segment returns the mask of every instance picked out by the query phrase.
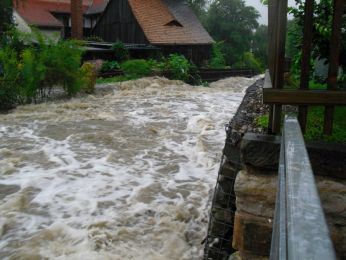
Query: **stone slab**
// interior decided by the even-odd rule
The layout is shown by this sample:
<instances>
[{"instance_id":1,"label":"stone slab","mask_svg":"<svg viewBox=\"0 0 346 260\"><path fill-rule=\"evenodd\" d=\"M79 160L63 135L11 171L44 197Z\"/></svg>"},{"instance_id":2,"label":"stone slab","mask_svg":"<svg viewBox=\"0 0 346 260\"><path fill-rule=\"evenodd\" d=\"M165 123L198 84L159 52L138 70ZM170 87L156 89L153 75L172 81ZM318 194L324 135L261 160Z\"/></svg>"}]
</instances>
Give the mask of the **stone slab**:
<instances>
[{"instance_id":1,"label":"stone slab","mask_svg":"<svg viewBox=\"0 0 346 260\"><path fill-rule=\"evenodd\" d=\"M254 167L264 170L274 171L278 169L279 156L280 148L280 143L281 137L277 136L259 134L247 133L244 137L241 143L241 159L244 164L248 164Z\"/></svg>"},{"instance_id":2,"label":"stone slab","mask_svg":"<svg viewBox=\"0 0 346 260\"><path fill-rule=\"evenodd\" d=\"M268 218L273 218L274 211L276 198L277 180L277 175L270 175L252 174L245 170L243 170L238 173L235 183L236 204L237 210L243 211L251 214Z\"/></svg>"},{"instance_id":3,"label":"stone slab","mask_svg":"<svg viewBox=\"0 0 346 260\"><path fill-rule=\"evenodd\" d=\"M258 256L268 256L270 252L271 235L272 231L272 225L267 218L260 217L242 212L237 211L235 215L235 222L234 227L233 240L232 244L233 248L239 251L241 255L245 253Z\"/></svg>"}]
</instances>

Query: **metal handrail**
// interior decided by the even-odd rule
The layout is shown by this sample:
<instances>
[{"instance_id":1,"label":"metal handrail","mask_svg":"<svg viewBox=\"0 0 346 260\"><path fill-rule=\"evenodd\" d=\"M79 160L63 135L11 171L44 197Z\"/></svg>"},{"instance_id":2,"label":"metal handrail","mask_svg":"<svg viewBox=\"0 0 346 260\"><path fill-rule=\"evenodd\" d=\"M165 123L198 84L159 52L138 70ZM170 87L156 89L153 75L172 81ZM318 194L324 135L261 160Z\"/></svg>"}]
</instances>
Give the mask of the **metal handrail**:
<instances>
[{"instance_id":1,"label":"metal handrail","mask_svg":"<svg viewBox=\"0 0 346 260\"><path fill-rule=\"evenodd\" d=\"M282 136L280 156L278 188L276 202L271 246L270 259L276 260L293 259L336 259L333 245L330 238L328 229L323 211L315 183L314 177L305 145L300 127L297 118L292 116L286 116L284 122L284 128Z\"/></svg>"}]
</instances>

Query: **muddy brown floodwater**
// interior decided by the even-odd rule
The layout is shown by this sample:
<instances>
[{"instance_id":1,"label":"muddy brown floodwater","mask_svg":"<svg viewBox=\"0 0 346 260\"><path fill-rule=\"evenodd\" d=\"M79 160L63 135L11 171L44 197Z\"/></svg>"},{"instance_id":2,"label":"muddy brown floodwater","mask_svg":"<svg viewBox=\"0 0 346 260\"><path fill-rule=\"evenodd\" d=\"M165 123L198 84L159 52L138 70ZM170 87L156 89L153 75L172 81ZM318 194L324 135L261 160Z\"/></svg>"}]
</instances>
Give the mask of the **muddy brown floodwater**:
<instances>
[{"instance_id":1,"label":"muddy brown floodwater","mask_svg":"<svg viewBox=\"0 0 346 260\"><path fill-rule=\"evenodd\" d=\"M10 113L0 115L0 259L171 259L201 259L203 254L201 242L206 234L209 202L216 179L218 165L225 137L224 126L232 117L241 101L245 91L256 79L232 78L215 83L208 87L193 87L178 81L172 81L162 78L146 78L104 87L94 95L85 96L66 101L58 101L35 105L22 106Z\"/></svg>"}]
</instances>

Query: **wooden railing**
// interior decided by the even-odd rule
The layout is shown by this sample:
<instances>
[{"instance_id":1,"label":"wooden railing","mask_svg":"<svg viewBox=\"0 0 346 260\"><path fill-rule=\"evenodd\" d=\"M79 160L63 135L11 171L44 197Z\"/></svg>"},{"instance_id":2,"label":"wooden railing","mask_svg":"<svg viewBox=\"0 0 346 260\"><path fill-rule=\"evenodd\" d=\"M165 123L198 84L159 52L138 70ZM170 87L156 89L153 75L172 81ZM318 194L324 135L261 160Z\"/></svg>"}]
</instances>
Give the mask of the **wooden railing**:
<instances>
[{"instance_id":1,"label":"wooden railing","mask_svg":"<svg viewBox=\"0 0 346 260\"><path fill-rule=\"evenodd\" d=\"M279 177L274 219L271 246L270 259L274 260L278 259L282 260L287 259L336 259L325 218L315 183L314 177L302 134L296 117L286 117L284 121L284 129L282 135L279 168Z\"/></svg>"},{"instance_id":2,"label":"wooden railing","mask_svg":"<svg viewBox=\"0 0 346 260\"><path fill-rule=\"evenodd\" d=\"M341 44L341 34L342 16L344 12L344 0L334 0L334 8L330 46L329 69L327 83L328 87L327 90L309 90L310 67L310 63L313 29L313 22L314 0L305 0L305 11L300 79L300 84L299 89L293 90L283 89L284 81L285 46L287 15L287 0L269 0L269 20L268 24L269 38L269 71L266 76L266 83L263 92L263 102L270 105L269 124L268 128L270 133L276 134L280 132L282 115L282 105L290 104L299 106L298 118L303 132L305 132L307 121L308 106L315 105L320 105L325 106L324 125L324 134L332 134L334 106L339 105L346 105L346 92L337 88L337 77Z\"/></svg>"},{"instance_id":3,"label":"wooden railing","mask_svg":"<svg viewBox=\"0 0 346 260\"><path fill-rule=\"evenodd\" d=\"M200 76L202 81L213 82L222 79L230 77L252 77L256 75L258 73L252 69L204 69L200 68L197 72L199 76ZM100 77L104 78L117 76L122 75L124 74L122 70L114 70L112 71L104 72L100 72L98 73L98 77ZM170 78L172 75L172 71L167 70L167 71L162 72L163 76Z\"/></svg>"}]
</instances>

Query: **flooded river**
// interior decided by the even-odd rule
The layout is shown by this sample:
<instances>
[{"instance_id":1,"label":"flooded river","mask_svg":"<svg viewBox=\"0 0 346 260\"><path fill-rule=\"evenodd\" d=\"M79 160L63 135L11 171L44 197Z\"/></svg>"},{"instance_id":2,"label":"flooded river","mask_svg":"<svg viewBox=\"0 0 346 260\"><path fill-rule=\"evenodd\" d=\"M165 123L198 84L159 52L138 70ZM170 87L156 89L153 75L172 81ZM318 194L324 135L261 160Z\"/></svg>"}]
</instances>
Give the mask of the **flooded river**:
<instances>
[{"instance_id":1,"label":"flooded river","mask_svg":"<svg viewBox=\"0 0 346 260\"><path fill-rule=\"evenodd\" d=\"M0 114L0 259L190 259L201 259L204 250L201 243L206 233L211 194L216 180L218 166L225 137L224 126L232 117L241 101L245 90L256 79L233 78L212 84L210 88L189 86L177 81L171 81L160 78L147 78L111 86L93 95L85 96L66 101L58 101L20 107L8 114Z\"/></svg>"}]
</instances>

